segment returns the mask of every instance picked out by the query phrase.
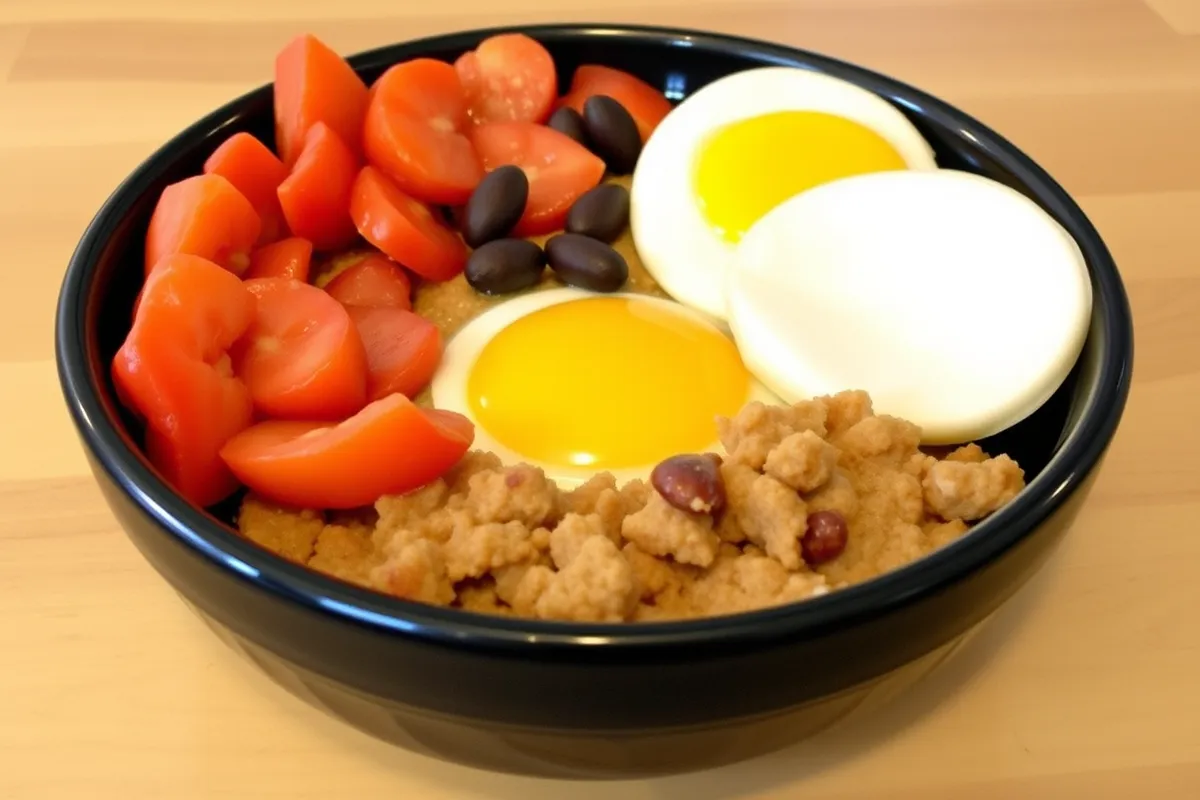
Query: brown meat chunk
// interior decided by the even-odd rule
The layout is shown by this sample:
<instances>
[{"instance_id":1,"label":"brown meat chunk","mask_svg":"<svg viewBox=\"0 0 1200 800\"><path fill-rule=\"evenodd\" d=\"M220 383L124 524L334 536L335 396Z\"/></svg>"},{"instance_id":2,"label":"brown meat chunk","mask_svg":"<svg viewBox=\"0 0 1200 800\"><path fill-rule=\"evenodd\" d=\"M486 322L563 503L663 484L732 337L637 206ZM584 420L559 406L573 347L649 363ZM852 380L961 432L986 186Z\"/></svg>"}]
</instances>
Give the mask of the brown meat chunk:
<instances>
[{"instance_id":1,"label":"brown meat chunk","mask_svg":"<svg viewBox=\"0 0 1200 800\"><path fill-rule=\"evenodd\" d=\"M859 390L846 390L833 395L824 396L816 399L826 408L826 429L829 435L833 436L846 431L863 420L874 415L872 401L866 392Z\"/></svg>"},{"instance_id":2,"label":"brown meat chunk","mask_svg":"<svg viewBox=\"0 0 1200 800\"><path fill-rule=\"evenodd\" d=\"M681 563L704 567L712 563L720 541L713 529L712 516L683 511L672 506L655 492L643 508L625 518L622 527L622 534L626 540L634 543L644 552L658 556L669 556Z\"/></svg>"},{"instance_id":3,"label":"brown meat chunk","mask_svg":"<svg viewBox=\"0 0 1200 800\"><path fill-rule=\"evenodd\" d=\"M925 501L931 511L946 520L978 520L990 514L1012 499L1024 487L1024 473L1016 463L1005 454L982 462L946 460L933 465L925 476L923 483Z\"/></svg>"},{"instance_id":4,"label":"brown meat chunk","mask_svg":"<svg viewBox=\"0 0 1200 800\"><path fill-rule=\"evenodd\" d=\"M612 542L605 535L594 535L584 542L575 557L566 568L555 574L538 597L535 606L537 615L544 619L576 621L617 622L628 620L632 615L638 598L639 588L630 564Z\"/></svg>"},{"instance_id":5,"label":"brown meat chunk","mask_svg":"<svg viewBox=\"0 0 1200 800\"><path fill-rule=\"evenodd\" d=\"M529 528L542 526L554 520L558 506L558 493L555 484L547 478L541 469L524 463L500 469L484 470L473 474L468 481L469 488L465 507L478 523L498 523L519 522Z\"/></svg>"},{"instance_id":6,"label":"brown meat chunk","mask_svg":"<svg viewBox=\"0 0 1200 800\"><path fill-rule=\"evenodd\" d=\"M598 474L565 495L561 510L563 514L572 513L582 515L598 515L602 523L604 533L617 545L621 545L621 528L624 517L638 508L636 501L629 498L618 489L615 478L608 471Z\"/></svg>"},{"instance_id":7,"label":"brown meat chunk","mask_svg":"<svg viewBox=\"0 0 1200 800\"><path fill-rule=\"evenodd\" d=\"M566 568L575 560L586 541L594 535L607 536L604 525L599 515L595 514L583 515L569 512L549 534L549 548L552 561L557 569L562 570Z\"/></svg>"},{"instance_id":8,"label":"brown meat chunk","mask_svg":"<svg viewBox=\"0 0 1200 800\"><path fill-rule=\"evenodd\" d=\"M828 591L823 576L806 571L790 572L775 559L761 555L740 554L735 557L721 559L703 576L696 581L690 592L693 605L704 616L737 613L805 599Z\"/></svg>"},{"instance_id":9,"label":"brown meat chunk","mask_svg":"<svg viewBox=\"0 0 1200 800\"><path fill-rule=\"evenodd\" d=\"M431 540L401 535L394 538L390 544L386 561L371 572L369 585L378 590L405 599L436 605L449 605L455 598L455 590L447 574L445 561L440 546Z\"/></svg>"},{"instance_id":10,"label":"brown meat chunk","mask_svg":"<svg viewBox=\"0 0 1200 800\"><path fill-rule=\"evenodd\" d=\"M728 455L728 460L757 470L762 468L770 452L791 434L810 429L819 436L825 436L826 405L815 401L805 401L791 405L769 405L755 401L747 404L732 418L718 417L716 422L719 438Z\"/></svg>"},{"instance_id":11,"label":"brown meat chunk","mask_svg":"<svg viewBox=\"0 0 1200 800\"><path fill-rule=\"evenodd\" d=\"M531 540L531 532L522 522L514 520L506 522L489 522L481 524L457 524L444 547L446 570L451 581L456 582L466 578L479 578L498 568L534 561L538 552Z\"/></svg>"},{"instance_id":12,"label":"brown meat chunk","mask_svg":"<svg viewBox=\"0 0 1200 800\"><path fill-rule=\"evenodd\" d=\"M757 473L737 465L730 465L722 473L726 475L727 513L735 515L737 523L749 541L761 547L787 569L797 570L803 566L799 543L806 529L807 509L805 502L791 489L771 476Z\"/></svg>"},{"instance_id":13,"label":"brown meat chunk","mask_svg":"<svg viewBox=\"0 0 1200 800\"><path fill-rule=\"evenodd\" d=\"M835 443L849 459L877 459L895 467L903 465L917 449L920 441L920 429L911 423L894 417L884 416L872 416L863 419L835 438Z\"/></svg>"},{"instance_id":14,"label":"brown meat chunk","mask_svg":"<svg viewBox=\"0 0 1200 800\"><path fill-rule=\"evenodd\" d=\"M810 429L789 435L770 451L764 465L764 472L796 491L805 492L816 490L827 482L836 467L839 456L837 449Z\"/></svg>"},{"instance_id":15,"label":"brown meat chunk","mask_svg":"<svg viewBox=\"0 0 1200 800\"><path fill-rule=\"evenodd\" d=\"M326 525L316 541L313 555L308 562L309 567L345 581L364 586L370 585L370 570L383 559L374 546L369 532L359 527L350 527L342 525Z\"/></svg>"},{"instance_id":16,"label":"brown meat chunk","mask_svg":"<svg viewBox=\"0 0 1200 800\"><path fill-rule=\"evenodd\" d=\"M318 537L325 526L323 516L317 511L288 508L268 502L251 494L244 499L238 514L238 528L243 536L273 553L291 561L304 564L311 556Z\"/></svg>"}]
</instances>

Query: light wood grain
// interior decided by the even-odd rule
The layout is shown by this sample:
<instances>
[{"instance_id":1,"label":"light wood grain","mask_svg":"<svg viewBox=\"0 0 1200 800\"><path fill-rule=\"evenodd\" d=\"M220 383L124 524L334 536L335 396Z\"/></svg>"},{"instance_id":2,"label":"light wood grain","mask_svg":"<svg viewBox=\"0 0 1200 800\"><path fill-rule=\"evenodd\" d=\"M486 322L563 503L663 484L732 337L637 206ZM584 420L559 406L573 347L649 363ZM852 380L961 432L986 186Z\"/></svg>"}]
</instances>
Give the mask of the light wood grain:
<instances>
[{"instance_id":1,"label":"light wood grain","mask_svg":"<svg viewBox=\"0 0 1200 800\"><path fill-rule=\"evenodd\" d=\"M150 0L2 0L0 17L0 237L6 245L0 285L0 590L0 798L423 798L706 800L729 798L1056 800L1061 798L1190 800L1200 795L1200 586L1194 576L1200 557L1200 430L1188 411L1200 387L1200 157L1200 1L1190 0L515 0L447 0L428 7L385 0L173 3ZM272 52L292 34L309 29L346 52L455 28L497 23L587 19L705 27L808 46L891 74L960 104L1022 145L1078 196L1112 248L1128 282L1137 321L1137 373L1128 414L1092 498L1067 542L1045 571L938 673L890 706L789 751L711 774L625 784L565 785L484 774L405 754L368 739L294 700L224 648L182 605L121 534L90 478L57 392L50 337L53 306L65 261L87 221L123 175L182 125L268 77Z\"/></svg>"}]
</instances>

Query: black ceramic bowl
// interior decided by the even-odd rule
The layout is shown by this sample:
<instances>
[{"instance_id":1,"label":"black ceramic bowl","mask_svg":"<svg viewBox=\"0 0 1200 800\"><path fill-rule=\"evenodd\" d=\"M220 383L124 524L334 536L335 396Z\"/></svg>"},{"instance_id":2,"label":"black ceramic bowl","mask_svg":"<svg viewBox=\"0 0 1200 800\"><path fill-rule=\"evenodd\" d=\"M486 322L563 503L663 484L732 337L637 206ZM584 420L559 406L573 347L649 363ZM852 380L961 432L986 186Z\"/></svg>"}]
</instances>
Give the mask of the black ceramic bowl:
<instances>
[{"instance_id":1,"label":"black ceramic bowl","mask_svg":"<svg viewBox=\"0 0 1200 800\"><path fill-rule=\"evenodd\" d=\"M56 330L59 378L97 480L118 520L147 559L222 637L296 694L365 731L410 748L491 769L558 776L609 777L688 771L744 759L801 739L849 713L881 688L908 683L1003 603L1041 566L1077 512L1120 419L1129 389L1133 347L1130 309L1118 273L1099 235L1076 204L1040 167L996 133L939 100L887 78L829 58L781 46L691 31L597 26L549 26L524 29L548 47L566 77L579 63L598 62L629 70L676 97L730 72L768 64L796 65L847 79L892 100L933 144L941 164L977 172L1022 190L1062 223L1079 242L1091 271L1095 303L1087 345L1068 381L1036 415L985 445L1018 458L1031 480L1022 495L963 539L917 562L872 581L796 605L718 619L619 626L564 624L496 618L404 602L356 588L283 561L235 535L221 515L189 506L155 475L137 448L138 432L116 405L107 367L126 332L141 276L142 244L149 215L163 186L195 173L219 141L238 129L272 140L272 87L264 86L205 117L161 148L124 181L93 220L71 260L61 291ZM368 81L396 62L422 55L451 60L495 30L453 34L379 49L351 59Z\"/></svg>"}]
</instances>

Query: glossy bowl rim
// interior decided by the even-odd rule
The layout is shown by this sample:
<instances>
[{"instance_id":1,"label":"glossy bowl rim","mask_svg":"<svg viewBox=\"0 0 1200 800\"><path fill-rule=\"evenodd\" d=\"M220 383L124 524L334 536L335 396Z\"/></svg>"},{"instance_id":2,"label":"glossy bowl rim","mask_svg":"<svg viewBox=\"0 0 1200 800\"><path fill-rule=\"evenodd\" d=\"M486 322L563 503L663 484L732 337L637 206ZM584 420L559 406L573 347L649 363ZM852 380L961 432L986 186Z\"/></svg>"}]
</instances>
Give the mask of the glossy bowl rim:
<instances>
[{"instance_id":1,"label":"glossy bowl rim","mask_svg":"<svg viewBox=\"0 0 1200 800\"><path fill-rule=\"evenodd\" d=\"M581 647L643 651L683 645L733 647L809 636L884 614L963 580L1029 536L1078 490L1099 462L1114 435L1129 395L1133 357L1132 315L1120 275L1099 233L1063 188L1018 148L977 120L929 94L878 73L804 49L754 39L685 28L599 23L498 26L440 34L371 49L348 58L356 69L379 66L432 49L464 49L488 34L517 31L559 43L596 36L648 46L702 48L715 54L752 55L760 61L816 69L857 83L988 151L1069 228L1087 257L1095 291L1090 341L1101 323L1097 378L1056 454L1015 500L951 544L902 567L859 584L798 603L720 617L680 621L602 624L554 622L488 615L406 601L354 586L285 560L241 538L177 496L126 443L113 420L107 418L99 388L89 380L89 349L83 324L100 252L137 200L177 156L227 125L272 89L269 82L238 97L195 122L163 144L120 183L89 224L69 262L60 291L55 328L56 360L61 388L81 440L106 476L166 533L208 561L276 597L377 632L467 648L524 652L579 651Z\"/></svg>"}]
</instances>

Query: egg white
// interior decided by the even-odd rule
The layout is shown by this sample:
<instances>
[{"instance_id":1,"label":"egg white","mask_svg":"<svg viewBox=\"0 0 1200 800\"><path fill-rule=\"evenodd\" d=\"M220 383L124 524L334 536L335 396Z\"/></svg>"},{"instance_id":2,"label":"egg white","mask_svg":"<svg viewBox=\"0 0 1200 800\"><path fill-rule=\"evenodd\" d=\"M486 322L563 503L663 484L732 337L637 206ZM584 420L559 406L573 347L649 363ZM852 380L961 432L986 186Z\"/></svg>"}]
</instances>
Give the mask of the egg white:
<instances>
[{"instance_id":1,"label":"egg white","mask_svg":"<svg viewBox=\"0 0 1200 800\"><path fill-rule=\"evenodd\" d=\"M1086 262L1076 242L1058 222L1022 193L984 177L951 169L932 172L883 172L845 178L794 196L765 215L742 240L728 282L731 329L747 368L788 402L853 387L869 392L877 412L908 419L921 427L926 444L954 444L988 437L1023 420L1049 399L1067 377L1084 345L1091 317L1092 293ZM970 314L969 324L955 324L955 312ZM792 270L782 252L805 267Z\"/></svg>"},{"instance_id":2,"label":"egg white","mask_svg":"<svg viewBox=\"0 0 1200 800\"><path fill-rule=\"evenodd\" d=\"M762 67L731 74L701 88L670 112L660 123L644 147L632 178L630 227L639 257L660 286L678 301L721 320L726 319L725 274L736 250L705 221L693 187L694 165L701 147L714 131L737 121L776 112L794 110L820 111L841 116L873 130L891 144L912 170L938 169L931 146L903 114L880 96L843 80L807 70L790 67Z\"/></svg>"},{"instance_id":3,"label":"egg white","mask_svg":"<svg viewBox=\"0 0 1200 800\"><path fill-rule=\"evenodd\" d=\"M520 318L543 308L582 298L602 296L629 297L644 302L660 304L710 327L728 337L728 333L695 311L672 301L636 293L618 293L603 295L572 288L560 288L520 295L491 308L460 329L446 344L441 363L431 383L432 400L435 407L464 414L475 423L475 437L472 449L488 450L497 454L506 465L524 462L541 468L560 488L569 489L584 483L600 471L590 467L577 467L540 462L504 445L488 432L473 416L468 396L468 378L485 345L502 330ZM610 470L619 483L638 478L647 480L656 462L629 468ZM779 403L778 398L751 376L746 401L756 400L767 403ZM714 420L712 443L704 449L712 451L720 451ZM663 459L674 454L664 452Z\"/></svg>"}]
</instances>

